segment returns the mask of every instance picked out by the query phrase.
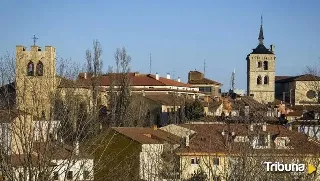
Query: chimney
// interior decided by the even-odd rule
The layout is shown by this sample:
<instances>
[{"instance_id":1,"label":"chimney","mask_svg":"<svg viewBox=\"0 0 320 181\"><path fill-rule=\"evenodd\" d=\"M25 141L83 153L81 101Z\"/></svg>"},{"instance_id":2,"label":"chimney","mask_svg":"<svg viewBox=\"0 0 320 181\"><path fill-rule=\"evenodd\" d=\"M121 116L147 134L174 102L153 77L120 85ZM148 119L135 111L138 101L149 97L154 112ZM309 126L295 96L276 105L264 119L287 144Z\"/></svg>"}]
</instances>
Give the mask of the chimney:
<instances>
[{"instance_id":1,"label":"chimney","mask_svg":"<svg viewBox=\"0 0 320 181\"><path fill-rule=\"evenodd\" d=\"M142 96L145 96L145 92L146 91L142 90Z\"/></svg>"},{"instance_id":2,"label":"chimney","mask_svg":"<svg viewBox=\"0 0 320 181\"><path fill-rule=\"evenodd\" d=\"M170 73L167 73L167 79L170 79Z\"/></svg>"},{"instance_id":3,"label":"chimney","mask_svg":"<svg viewBox=\"0 0 320 181\"><path fill-rule=\"evenodd\" d=\"M189 135L187 135L186 138L186 147L189 147L189 143L190 139L189 141Z\"/></svg>"},{"instance_id":4,"label":"chimney","mask_svg":"<svg viewBox=\"0 0 320 181\"><path fill-rule=\"evenodd\" d=\"M159 75L160 74L156 73L156 80L159 80Z\"/></svg>"},{"instance_id":5,"label":"chimney","mask_svg":"<svg viewBox=\"0 0 320 181\"><path fill-rule=\"evenodd\" d=\"M250 113L250 108L247 104L245 107L245 111L243 112L245 112L245 116L248 117Z\"/></svg>"},{"instance_id":6,"label":"chimney","mask_svg":"<svg viewBox=\"0 0 320 181\"><path fill-rule=\"evenodd\" d=\"M289 129L291 132L292 130L292 124L289 124L288 130Z\"/></svg>"},{"instance_id":7,"label":"chimney","mask_svg":"<svg viewBox=\"0 0 320 181\"><path fill-rule=\"evenodd\" d=\"M226 134L224 130L223 130L221 134L224 136Z\"/></svg>"},{"instance_id":8,"label":"chimney","mask_svg":"<svg viewBox=\"0 0 320 181\"><path fill-rule=\"evenodd\" d=\"M272 43L270 46L270 50L273 54L275 50L275 47Z\"/></svg>"},{"instance_id":9,"label":"chimney","mask_svg":"<svg viewBox=\"0 0 320 181\"><path fill-rule=\"evenodd\" d=\"M78 155L79 155L79 141L76 141L75 146L75 154Z\"/></svg>"},{"instance_id":10,"label":"chimney","mask_svg":"<svg viewBox=\"0 0 320 181\"><path fill-rule=\"evenodd\" d=\"M267 128L267 124L265 122L262 126L262 130L265 132Z\"/></svg>"},{"instance_id":11,"label":"chimney","mask_svg":"<svg viewBox=\"0 0 320 181\"><path fill-rule=\"evenodd\" d=\"M180 78L179 76L177 81L180 82L181 82Z\"/></svg>"},{"instance_id":12,"label":"chimney","mask_svg":"<svg viewBox=\"0 0 320 181\"><path fill-rule=\"evenodd\" d=\"M85 71L84 75L84 79L87 79L87 73Z\"/></svg>"}]
</instances>

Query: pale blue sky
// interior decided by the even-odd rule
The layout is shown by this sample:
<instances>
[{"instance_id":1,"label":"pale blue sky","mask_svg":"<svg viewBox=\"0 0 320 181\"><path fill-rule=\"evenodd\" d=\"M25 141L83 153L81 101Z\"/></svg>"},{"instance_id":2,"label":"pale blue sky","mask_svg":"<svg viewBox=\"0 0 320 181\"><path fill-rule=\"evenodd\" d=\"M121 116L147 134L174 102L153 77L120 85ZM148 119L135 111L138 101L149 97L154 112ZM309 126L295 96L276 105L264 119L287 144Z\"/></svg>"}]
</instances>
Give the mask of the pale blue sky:
<instances>
[{"instance_id":1,"label":"pale blue sky","mask_svg":"<svg viewBox=\"0 0 320 181\"><path fill-rule=\"evenodd\" d=\"M196 69L203 71L203 60L206 59L207 67L206 77L224 83L224 90L230 89L230 82L231 72L236 68L236 87L246 89L246 56L258 43L258 34L260 22L260 15L263 14L264 22L265 45L275 44L277 60L276 65L276 75L294 75L302 73L306 65L312 65L316 63L319 57L320 27L319 23L320 11L320 1L315 0L305 1L291 0L243 1L183 0L117 0L67 1L63 0L47 1L21 1L13 0L1 2L0 11L0 37L0 55L7 50L13 53L17 44L28 46L32 45L31 37L35 34L39 39L37 44L41 46L50 45L55 46L59 57L70 58L77 62L84 63L85 49L92 47L92 39L99 39L103 48L104 71L108 65L114 65L113 54L117 47L125 46L132 58L131 69L145 73L149 73L149 53L153 56L152 73L158 72L163 76L168 72L174 73L175 79L179 76L186 82L188 71Z\"/></svg>"}]
</instances>

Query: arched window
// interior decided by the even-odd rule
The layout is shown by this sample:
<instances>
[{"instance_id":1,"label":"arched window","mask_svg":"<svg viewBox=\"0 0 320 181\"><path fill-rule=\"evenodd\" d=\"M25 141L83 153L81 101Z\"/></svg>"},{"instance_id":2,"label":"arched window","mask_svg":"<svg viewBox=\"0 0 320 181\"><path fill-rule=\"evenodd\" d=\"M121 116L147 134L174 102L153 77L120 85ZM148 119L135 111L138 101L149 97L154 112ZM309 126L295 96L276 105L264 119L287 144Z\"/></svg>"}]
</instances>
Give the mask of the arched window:
<instances>
[{"instance_id":1,"label":"arched window","mask_svg":"<svg viewBox=\"0 0 320 181\"><path fill-rule=\"evenodd\" d=\"M270 77L266 76L264 78L264 84L269 84L269 78Z\"/></svg>"},{"instance_id":2,"label":"arched window","mask_svg":"<svg viewBox=\"0 0 320 181\"><path fill-rule=\"evenodd\" d=\"M260 68L262 67L262 62L260 61L259 60L258 65L257 67Z\"/></svg>"},{"instance_id":3,"label":"arched window","mask_svg":"<svg viewBox=\"0 0 320 181\"><path fill-rule=\"evenodd\" d=\"M257 77L257 84L260 85L262 84L262 79L260 75Z\"/></svg>"},{"instance_id":4,"label":"arched window","mask_svg":"<svg viewBox=\"0 0 320 181\"><path fill-rule=\"evenodd\" d=\"M33 76L34 74L34 64L31 60L28 64L27 69L27 75L29 76Z\"/></svg>"},{"instance_id":5,"label":"arched window","mask_svg":"<svg viewBox=\"0 0 320 181\"><path fill-rule=\"evenodd\" d=\"M43 76L43 64L40 60L36 67L36 75L39 76Z\"/></svg>"},{"instance_id":6,"label":"arched window","mask_svg":"<svg viewBox=\"0 0 320 181\"><path fill-rule=\"evenodd\" d=\"M263 62L264 70L268 70L268 61L265 61Z\"/></svg>"}]
</instances>

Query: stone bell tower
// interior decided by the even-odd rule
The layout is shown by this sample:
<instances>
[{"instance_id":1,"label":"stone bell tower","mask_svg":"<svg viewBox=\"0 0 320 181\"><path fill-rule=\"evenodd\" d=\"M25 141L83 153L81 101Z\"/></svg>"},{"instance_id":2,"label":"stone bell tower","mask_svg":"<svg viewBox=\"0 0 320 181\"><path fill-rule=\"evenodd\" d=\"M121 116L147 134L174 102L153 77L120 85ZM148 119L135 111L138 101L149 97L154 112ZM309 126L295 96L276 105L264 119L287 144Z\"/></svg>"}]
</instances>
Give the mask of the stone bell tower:
<instances>
[{"instance_id":1,"label":"stone bell tower","mask_svg":"<svg viewBox=\"0 0 320 181\"><path fill-rule=\"evenodd\" d=\"M259 42L258 46L249 54L248 54L246 58L247 62L247 94L252 97L259 102L264 103L273 102L275 98L275 61L276 59L274 51L274 45L270 45L270 49L267 49L264 45L264 39L263 28L262 15L261 18L261 22L259 36L258 38Z\"/></svg>"},{"instance_id":2,"label":"stone bell tower","mask_svg":"<svg viewBox=\"0 0 320 181\"><path fill-rule=\"evenodd\" d=\"M17 108L22 111L25 111L33 115L41 117L49 118L50 116L52 102L51 101L52 95L55 90L56 86L56 70L55 72L56 49L51 46L45 46L44 50L40 47L36 45L34 40L34 44L29 51L26 47L20 45L16 46L16 100Z\"/></svg>"}]
</instances>

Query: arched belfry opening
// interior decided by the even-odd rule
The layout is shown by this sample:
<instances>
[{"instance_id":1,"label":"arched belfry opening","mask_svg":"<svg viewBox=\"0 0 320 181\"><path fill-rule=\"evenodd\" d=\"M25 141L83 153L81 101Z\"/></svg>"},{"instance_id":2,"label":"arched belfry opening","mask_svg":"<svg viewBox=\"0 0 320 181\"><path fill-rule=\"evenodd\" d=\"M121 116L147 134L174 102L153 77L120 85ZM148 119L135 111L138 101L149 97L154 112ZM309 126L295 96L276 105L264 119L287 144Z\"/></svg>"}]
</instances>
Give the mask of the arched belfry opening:
<instances>
[{"instance_id":1,"label":"arched belfry opening","mask_svg":"<svg viewBox=\"0 0 320 181\"><path fill-rule=\"evenodd\" d=\"M261 85L262 83L262 77L259 75L257 78L257 85Z\"/></svg>"},{"instance_id":2,"label":"arched belfry opening","mask_svg":"<svg viewBox=\"0 0 320 181\"><path fill-rule=\"evenodd\" d=\"M39 61L36 67L36 75L39 76L43 76L43 74L44 68L43 70L43 65L42 61Z\"/></svg>"},{"instance_id":3,"label":"arched belfry opening","mask_svg":"<svg viewBox=\"0 0 320 181\"><path fill-rule=\"evenodd\" d=\"M30 60L27 66L27 75L30 76L34 76L34 63Z\"/></svg>"},{"instance_id":4,"label":"arched belfry opening","mask_svg":"<svg viewBox=\"0 0 320 181\"><path fill-rule=\"evenodd\" d=\"M269 84L269 78L270 77L266 76L264 78L264 84L267 84L265 85Z\"/></svg>"}]
</instances>

